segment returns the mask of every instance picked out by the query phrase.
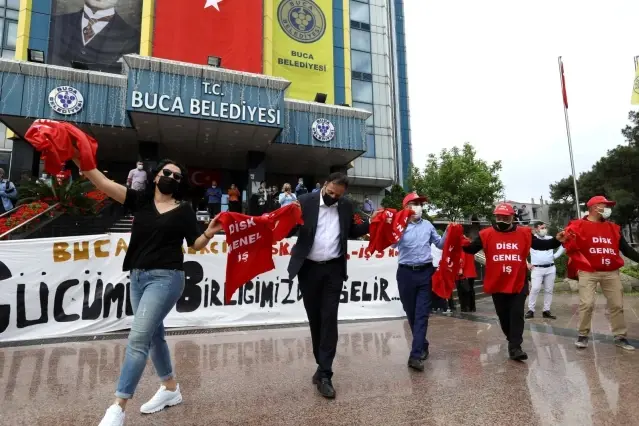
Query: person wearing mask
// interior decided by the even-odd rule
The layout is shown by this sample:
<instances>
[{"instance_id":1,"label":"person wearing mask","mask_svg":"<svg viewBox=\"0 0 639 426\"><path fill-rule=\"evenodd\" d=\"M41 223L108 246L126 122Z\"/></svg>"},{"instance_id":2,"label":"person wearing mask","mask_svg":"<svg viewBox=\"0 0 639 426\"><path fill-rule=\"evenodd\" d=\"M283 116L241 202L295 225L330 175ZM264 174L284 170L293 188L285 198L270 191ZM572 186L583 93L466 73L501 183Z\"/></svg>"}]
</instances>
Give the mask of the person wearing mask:
<instances>
[{"instance_id":1,"label":"person wearing mask","mask_svg":"<svg viewBox=\"0 0 639 426\"><path fill-rule=\"evenodd\" d=\"M343 285L347 278L347 265L348 239L358 238L369 233L369 222L356 224L354 218L355 209L351 201L344 195L348 187L348 177L342 173L332 173L326 180L321 192L302 195L298 201L302 211L303 224L299 229L297 242L292 248L288 271L291 280L298 276L298 283L309 322L314 357L318 366L312 380L321 395L327 398L335 398L335 390L332 384L333 371L332 366L336 353L338 338L338 311Z\"/></svg>"},{"instance_id":2,"label":"person wearing mask","mask_svg":"<svg viewBox=\"0 0 639 426\"><path fill-rule=\"evenodd\" d=\"M316 183L316 185L312 192L314 193L319 192L321 191L321 187L320 183Z\"/></svg>"},{"instance_id":3,"label":"person wearing mask","mask_svg":"<svg viewBox=\"0 0 639 426\"><path fill-rule=\"evenodd\" d=\"M298 200L296 194L292 193L292 189L290 184L286 183L285 183L282 189L282 193L279 196L278 202L280 206L280 207L284 207Z\"/></svg>"},{"instance_id":4,"label":"person wearing mask","mask_svg":"<svg viewBox=\"0 0 639 426\"><path fill-rule=\"evenodd\" d=\"M144 191L146 187L148 176L147 178L147 173L144 169L144 165L142 161L138 161L135 168L130 171L127 178L127 187L137 191Z\"/></svg>"},{"instance_id":5,"label":"person wearing mask","mask_svg":"<svg viewBox=\"0 0 639 426\"><path fill-rule=\"evenodd\" d=\"M305 187L304 183L303 178L298 179L298 183L295 189L295 195L299 198L300 196L308 193L308 189Z\"/></svg>"},{"instance_id":6,"label":"person wearing mask","mask_svg":"<svg viewBox=\"0 0 639 426\"><path fill-rule=\"evenodd\" d=\"M424 371L424 360L429 356L429 343L426 337L431 306L432 284L431 280L435 270L430 247L433 243L440 251L443 247L445 235L441 238L431 222L422 218L423 206L428 199L415 193L410 193L403 200L403 208L412 210L413 214L399 241L395 246L399 252L398 261L398 267L396 275L401 303L406 314L408 322L412 332L412 345L408 360L408 367L418 371Z\"/></svg>"},{"instance_id":7,"label":"person wearing mask","mask_svg":"<svg viewBox=\"0 0 639 426\"><path fill-rule=\"evenodd\" d=\"M552 250L562 245L558 239L533 239L531 229L514 223L515 211L509 203L499 203L494 210L495 224L491 227L481 230L478 237L463 247L463 251L473 255L484 249L486 259L484 285L484 293L491 294L501 328L508 341L508 350L510 359L520 361L528 360L528 356L521 346L523 342L525 300L528 293L528 283L526 277L528 269L526 260L531 248L538 250Z\"/></svg>"},{"instance_id":8,"label":"person wearing mask","mask_svg":"<svg viewBox=\"0 0 639 426\"><path fill-rule=\"evenodd\" d=\"M13 210L15 201L17 200L18 195L17 190L14 184L6 178L4 169L0 168L0 198L1 202L0 207L0 213L4 213Z\"/></svg>"},{"instance_id":9,"label":"person wearing mask","mask_svg":"<svg viewBox=\"0 0 639 426\"><path fill-rule=\"evenodd\" d=\"M233 212L240 213L242 209L241 206L241 194L239 190L233 183L229 189L228 189L229 211Z\"/></svg>"},{"instance_id":10,"label":"person wearing mask","mask_svg":"<svg viewBox=\"0 0 639 426\"><path fill-rule=\"evenodd\" d=\"M279 203L279 200L280 192L277 186L273 185L271 188L272 197L271 198L271 205L272 203L271 209L272 211L276 210L281 207Z\"/></svg>"},{"instance_id":11,"label":"person wearing mask","mask_svg":"<svg viewBox=\"0 0 639 426\"><path fill-rule=\"evenodd\" d=\"M206 190L205 196L207 200L208 209L211 219L218 215L221 211L222 195L222 190L218 187L217 183L214 179L211 183L211 187Z\"/></svg>"},{"instance_id":12,"label":"person wearing mask","mask_svg":"<svg viewBox=\"0 0 639 426\"><path fill-rule=\"evenodd\" d=\"M606 299L614 342L620 348L631 351L635 349L627 339L627 328L624 316L623 299L623 287L621 283L619 270L625 263L620 253L635 262L639 262L639 253L630 247L624 237L620 226L608 220L616 203L603 196L594 196L587 202L588 216L571 221L565 231L567 240L564 245L571 262L575 262L575 268L578 272L579 286L579 328L576 346L581 349L586 348L591 328L592 313L594 308L597 284L599 284Z\"/></svg>"},{"instance_id":13,"label":"person wearing mask","mask_svg":"<svg viewBox=\"0 0 639 426\"><path fill-rule=\"evenodd\" d=\"M368 195L366 195L364 201L362 208L362 210L365 214L370 215L371 215L374 210L374 208L373 204Z\"/></svg>"},{"instance_id":14,"label":"person wearing mask","mask_svg":"<svg viewBox=\"0 0 639 426\"><path fill-rule=\"evenodd\" d=\"M528 300L528 311L525 316L526 319L534 318L536 304L537 298L542 287L544 290L544 298L542 316L547 319L557 319L551 312L550 308L552 301L553 292L556 275L555 259L559 258L564 253L564 249L562 245L556 252L552 250L541 251L533 249L530 250L530 263L531 285L530 294ZM551 239L547 234L548 230L546 224L542 222L537 222L534 227L534 238L546 240Z\"/></svg>"},{"instance_id":15,"label":"person wearing mask","mask_svg":"<svg viewBox=\"0 0 639 426\"><path fill-rule=\"evenodd\" d=\"M128 400L132 398L146 366L149 355L162 384L156 395L140 407L141 412L150 414L182 402L182 395L174 374L168 345L165 339L164 319L177 303L185 286L183 243L195 250L202 250L221 227L214 218L204 233L200 233L195 214L190 204L182 201L187 185L185 168L170 160L163 160L153 174L153 179L146 192L137 191L111 181L97 169L81 171L93 184L116 202L126 204L135 216L129 245L123 263L123 271L130 273L131 287L130 297L134 315L115 396L116 400L107 410L99 426L123 426L125 418L125 410ZM80 161L74 157L74 162L80 167Z\"/></svg>"}]
</instances>

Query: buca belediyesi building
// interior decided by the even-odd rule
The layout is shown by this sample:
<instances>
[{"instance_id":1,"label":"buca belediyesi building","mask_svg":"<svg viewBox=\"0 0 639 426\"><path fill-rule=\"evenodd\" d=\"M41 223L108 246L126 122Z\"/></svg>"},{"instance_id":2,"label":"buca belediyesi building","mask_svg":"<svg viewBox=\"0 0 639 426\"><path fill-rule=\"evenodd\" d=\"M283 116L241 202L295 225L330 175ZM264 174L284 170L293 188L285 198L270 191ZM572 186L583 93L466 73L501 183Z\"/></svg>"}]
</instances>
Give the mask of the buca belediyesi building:
<instances>
[{"instance_id":1,"label":"buca belediyesi building","mask_svg":"<svg viewBox=\"0 0 639 426\"><path fill-rule=\"evenodd\" d=\"M99 141L99 166L121 181L139 158L150 164L166 157L177 159L189 167L191 184L206 188L214 178L224 187L234 183L251 193L262 180L277 186L303 178L309 189L333 170L349 170L355 195L369 194L378 203L386 187L405 180L411 157L402 0L21 0L6 0L1 63L0 120L8 133L0 154L0 167L9 168L13 181L25 173L39 174L39 157L21 137L37 117L73 122Z\"/></svg>"}]
</instances>

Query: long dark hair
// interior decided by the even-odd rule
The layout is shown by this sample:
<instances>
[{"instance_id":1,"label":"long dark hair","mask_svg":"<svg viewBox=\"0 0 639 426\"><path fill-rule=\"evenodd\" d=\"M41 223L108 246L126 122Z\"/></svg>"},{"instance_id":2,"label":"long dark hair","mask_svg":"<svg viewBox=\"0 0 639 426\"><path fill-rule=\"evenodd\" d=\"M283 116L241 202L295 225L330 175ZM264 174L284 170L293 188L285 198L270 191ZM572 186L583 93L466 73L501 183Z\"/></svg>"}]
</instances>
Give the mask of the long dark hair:
<instances>
[{"instance_id":1,"label":"long dark hair","mask_svg":"<svg viewBox=\"0 0 639 426\"><path fill-rule=\"evenodd\" d=\"M147 187L148 192L150 196L154 196L156 186L155 179L160 172L169 164L174 165L180 169L182 176L177 192L173 194L173 198L180 201L187 195L189 187L188 178L188 171L185 166L171 159L163 159L158 163L157 167L152 170Z\"/></svg>"}]
</instances>

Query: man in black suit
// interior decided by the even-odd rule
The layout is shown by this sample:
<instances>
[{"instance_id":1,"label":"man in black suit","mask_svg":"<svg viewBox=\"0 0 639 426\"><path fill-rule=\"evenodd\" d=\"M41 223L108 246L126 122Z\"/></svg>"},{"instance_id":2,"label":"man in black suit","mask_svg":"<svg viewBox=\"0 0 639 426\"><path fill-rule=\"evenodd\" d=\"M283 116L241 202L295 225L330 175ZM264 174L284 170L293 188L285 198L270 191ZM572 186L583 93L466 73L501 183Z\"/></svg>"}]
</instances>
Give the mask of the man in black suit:
<instances>
[{"instance_id":1,"label":"man in black suit","mask_svg":"<svg viewBox=\"0 0 639 426\"><path fill-rule=\"evenodd\" d=\"M335 391L332 384L332 365L336 352L338 337L338 310L343 283L347 280L347 243L349 238L357 238L367 234L369 230L369 223L354 224L354 206L344 195L348 186L347 175L340 173L333 173L328 178L320 192L303 194L298 200L301 207L304 224L299 228L298 239L292 250L288 271L291 279L298 276L298 285L302 295L310 326L314 354L318 367L313 377L313 381L322 395L328 398L335 398Z\"/></svg>"},{"instance_id":2,"label":"man in black suit","mask_svg":"<svg viewBox=\"0 0 639 426\"><path fill-rule=\"evenodd\" d=\"M114 10L120 0L86 0L83 9L75 13L53 16L50 33L49 64L71 67L73 62L83 63L89 70L116 73L121 73L122 63L118 62L123 55L128 54L139 53L140 45L140 32L128 24Z\"/></svg>"}]
</instances>

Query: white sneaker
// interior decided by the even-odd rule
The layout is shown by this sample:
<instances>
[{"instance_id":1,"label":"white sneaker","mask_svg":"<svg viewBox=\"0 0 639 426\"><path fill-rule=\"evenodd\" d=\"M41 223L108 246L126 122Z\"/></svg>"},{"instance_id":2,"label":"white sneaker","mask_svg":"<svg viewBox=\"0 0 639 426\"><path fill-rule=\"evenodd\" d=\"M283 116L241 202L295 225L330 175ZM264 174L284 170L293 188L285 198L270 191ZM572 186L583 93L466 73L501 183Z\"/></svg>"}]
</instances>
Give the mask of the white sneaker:
<instances>
[{"instance_id":1,"label":"white sneaker","mask_svg":"<svg viewBox=\"0 0 639 426\"><path fill-rule=\"evenodd\" d=\"M182 397L179 386L178 384L175 391L168 391L163 384L153 397L147 402L141 406L140 411L145 414L151 414L160 411L168 406L174 406L180 404L182 401Z\"/></svg>"},{"instance_id":2,"label":"white sneaker","mask_svg":"<svg viewBox=\"0 0 639 426\"><path fill-rule=\"evenodd\" d=\"M125 419L125 414L121 407L116 404L114 404L108 408L102 420L99 424L99 426L123 426Z\"/></svg>"}]
</instances>

